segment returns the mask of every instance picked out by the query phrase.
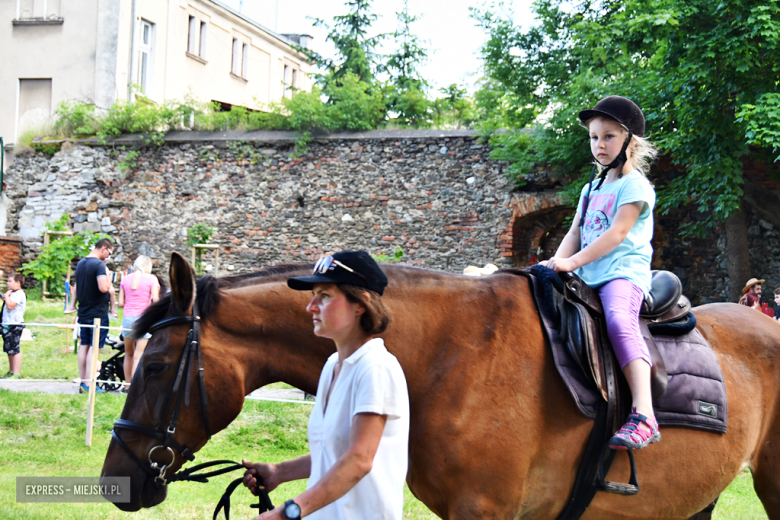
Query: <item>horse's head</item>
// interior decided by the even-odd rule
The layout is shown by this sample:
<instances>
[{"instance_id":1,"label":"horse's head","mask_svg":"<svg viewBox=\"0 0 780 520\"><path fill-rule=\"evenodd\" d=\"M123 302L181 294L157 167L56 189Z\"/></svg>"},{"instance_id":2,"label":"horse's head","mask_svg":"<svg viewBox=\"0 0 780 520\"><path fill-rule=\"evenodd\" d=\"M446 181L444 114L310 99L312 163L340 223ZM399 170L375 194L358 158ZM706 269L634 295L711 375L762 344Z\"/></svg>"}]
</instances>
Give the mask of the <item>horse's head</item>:
<instances>
[{"instance_id":1,"label":"horse's head","mask_svg":"<svg viewBox=\"0 0 780 520\"><path fill-rule=\"evenodd\" d=\"M121 419L116 423L104 464L101 476L131 476L131 499L129 503L116 505L124 511L136 511L143 507L153 507L165 499L168 479L208 441L210 435L226 427L240 412L245 394L244 385L231 376L236 367L228 351L211 348L216 327L211 326L210 318L219 301L221 294L214 277L203 277L196 283L194 270L181 255L173 252L170 264L171 293L148 308L135 324L133 334L138 338L146 332L153 332L133 378Z\"/></svg>"}]
</instances>

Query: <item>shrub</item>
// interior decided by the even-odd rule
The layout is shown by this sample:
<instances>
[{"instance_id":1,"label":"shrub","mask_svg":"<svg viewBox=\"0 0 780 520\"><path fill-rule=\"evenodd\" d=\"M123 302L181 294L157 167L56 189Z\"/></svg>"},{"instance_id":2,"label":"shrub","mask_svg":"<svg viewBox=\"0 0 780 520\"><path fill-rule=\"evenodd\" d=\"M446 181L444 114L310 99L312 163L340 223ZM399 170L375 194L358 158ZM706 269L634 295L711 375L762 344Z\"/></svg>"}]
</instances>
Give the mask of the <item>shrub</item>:
<instances>
[{"instance_id":1,"label":"shrub","mask_svg":"<svg viewBox=\"0 0 780 520\"><path fill-rule=\"evenodd\" d=\"M81 231L73 235L60 237L52 241L41 249L41 251L36 259L22 266L21 271L27 275L32 274L36 280L48 283L49 291L55 294L63 294L63 287L62 280L67 271L68 267L74 258L87 256L95 242L102 238L108 238L108 235L86 231ZM48 231L67 231L67 225L71 216L67 214L63 214L58 221L45 223Z\"/></svg>"},{"instance_id":2,"label":"shrub","mask_svg":"<svg viewBox=\"0 0 780 520\"><path fill-rule=\"evenodd\" d=\"M56 120L54 125L54 129L59 135L66 136L76 136L93 135L97 132L98 126L95 116L95 105L88 103L63 101L58 106L55 111Z\"/></svg>"}]
</instances>

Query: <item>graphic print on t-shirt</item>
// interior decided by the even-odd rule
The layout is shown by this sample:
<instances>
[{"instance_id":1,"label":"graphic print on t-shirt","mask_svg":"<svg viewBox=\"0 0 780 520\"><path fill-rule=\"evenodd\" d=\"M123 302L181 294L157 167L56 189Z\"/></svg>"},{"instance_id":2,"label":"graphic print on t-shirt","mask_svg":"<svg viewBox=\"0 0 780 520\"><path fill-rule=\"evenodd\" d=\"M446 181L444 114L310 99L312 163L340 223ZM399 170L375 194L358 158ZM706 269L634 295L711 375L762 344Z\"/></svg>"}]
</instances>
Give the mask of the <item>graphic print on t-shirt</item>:
<instances>
[{"instance_id":1,"label":"graphic print on t-shirt","mask_svg":"<svg viewBox=\"0 0 780 520\"><path fill-rule=\"evenodd\" d=\"M612 219L614 215L614 205L616 198L614 194L598 194L593 196L589 205L582 230L581 245L582 250L591 244L610 228Z\"/></svg>"}]
</instances>

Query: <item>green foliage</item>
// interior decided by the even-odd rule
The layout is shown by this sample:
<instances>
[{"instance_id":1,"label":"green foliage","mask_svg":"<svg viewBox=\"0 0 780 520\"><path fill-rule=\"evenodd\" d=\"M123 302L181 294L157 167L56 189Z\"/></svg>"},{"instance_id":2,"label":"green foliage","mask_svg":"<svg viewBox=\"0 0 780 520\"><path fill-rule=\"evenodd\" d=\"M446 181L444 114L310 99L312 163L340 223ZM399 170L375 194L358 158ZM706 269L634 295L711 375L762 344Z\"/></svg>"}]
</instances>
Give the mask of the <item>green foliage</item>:
<instances>
[{"instance_id":1,"label":"green foliage","mask_svg":"<svg viewBox=\"0 0 780 520\"><path fill-rule=\"evenodd\" d=\"M32 274L35 279L41 282L47 282L50 293L61 294L63 290L62 278L67 272L68 267L74 258L87 256L96 242L102 238L108 238L106 234L81 231L75 234L56 237L52 237L49 244L43 247L36 259L22 266L21 271L27 275ZM45 223L48 231L66 231L70 216L64 213L58 221Z\"/></svg>"},{"instance_id":2,"label":"green foliage","mask_svg":"<svg viewBox=\"0 0 780 520\"><path fill-rule=\"evenodd\" d=\"M438 128L469 128L475 120L475 113L473 101L467 95L467 91L456 84L452 84L439 90L444 97L437 98L433 103L433 124Z\"/></svg>"},{"instance_id":3,"label":"green foliage","mask_svg":"<svg viewBox=\"0 0 780 520\"><path fill-rule=\"evenodd\" d=\"M208 244L211 238L217 229L204 223L197 223L187 230L187 237L188 239L185 245L190 246L198 244Z\"/></svg>"},{"instance_id":4,"label":"green foliage","mask_svg":"<svg viewBox=\"0 0 780 520\"><path fill-rule=\"evenodd\" d=\"M713 217L691 231L702 232L729 216L741 203L743 179L742 162L750 145L777 150L780 123L777 96L780 66L780 0L713 2L706 0L622 0L579 1L538 0L533 4L539 23L525 32L514 26L509 15L499 12L472 12L489 37L482 50L487 80L478 96L478 110L491 114L480 126L492 139L497 154L515 158L518 166L512 173L519 179L531 164L547 166L572 179L584 174L591 159L584 131L578 127L576 114L606 95L615 94L632 98L645 112L649 137L666 155L687 168L687 174L659 189L659 207L663 211L689 203ZM493 133L504 125L512 134L529 127L528 140Z\"/></svg>"},{"instance_id":5,"label":"green foliage","mask_svg":"<svg viewBox=\"0 0 780 520\"><path fill-rule=\"evenodd\" d=\"M133 169L137 167L136 159L140 156L140 152L136 150L131 150L126 153L123 159L117 162L117 168L124 173L126 173Z\"/></svg>"},{"instance_id":6,"label":"green foliage","mask_svg":"<svg viewBox=\"0 0 780 520\"><path fill-rule=\"evenodd\" d=\"M339 85L344 77L350 74L369 85L373 85L376 74L381 70L380 56L374 50L388 35L380 34L373 36L368 35L372 23L378 18L371 10L371 0L349 0L344 3L349 9L347 14L334 16L332 26L321 19L314 19L314 26L323 27L329 31L325 41L332 41L337 54L334 59L325 58L308 48L297 46L296 49L309 57L310 61L324 71L317 79L326 91L334 85Z\"/></svg>"},{"instance_id":7,"label":"green foliage","mask_svg":"<svg viewBox=\"0 0 780 520\"><path fill-rule=\"evenodd\" d=\"M392 120L401 126L426 127L430 125L430 114L431 104L426 95L428 84L422 76L418 68L427 61L427 51L419 37L412 33L411 26L418 18L410 14L408 6L408 0L404 0L403 10L397 13L398 29L391 35L396 43L396 50L385 57L384 70L389 76L388 84L385 90L385 100L388 110L396 115Z\"/></svg>"},{"instance_id":8,"label":"green foliage","mask_svg":"<svg viewBox=\"0 0 780 520\"><path fill-rule=\"evenodd\" d=\"M71 102L66 100L61 102L55 110L55 114L56 120L54 126L54 131L61 135L71 136L88 135L95 135L97 129L95 115L95 105L88 103Z\"/></svg>"},{"instance_id":9,"label":"green foliage","mask_svg":"<svg viewBox=\"0 0 780 520\"><path fill-rule=\"evenodd\" d=\"M208 244L216 230L216 228L203 223L197 223L187 230L187 237L188 239L185 245L192 246L199 244ZM197 248L195 251L196 258L194 267L198 275L205 273L202 263L202 249Z\"/></svg>"},{"instance_id":10,"label":"green foliage","mask_svg":"<svg viewBox=\"0 0 780 520\"><path fill-rule=\"evenodd\" d=\"M350 130L368 130L376 128L384 117L385 107L381 91L372 88L353 73L346 73L339 84L332 83L326 92L330 96L331 105L330 112L334 128Z\"/></svg>"},{"instance_id":11,"label":"green foliage","mask_svg":"<svg viewBox=\"0 0 780 520\"><path fill-rule=\"evenodd\" d=\"M53 155L61 150L62 143L59 141L51 141L42 140L38 141L34 141L30 143L30 147L39 152L44 153L48 155Z\"/></svg>"},{"instance_id":12,"label":"green foliage","mask_svg":"<svg viewBox=\"0 0 780 520\"><path fill-rule=\"evenodd\" d=\"M756 105L744 104L738 107L736 114L737 122L745 124L745 134L748 144L772 150L772 154L778 154L773 158L774 162L780 161L780 93L767 93L759 96Z\"/></svg>"},{"instance_id":13,"label":"green foliage","mask_svg":"<svg viewBox=\"0 0 780 520\"><path fill-rule=\"evenodd\" d=\"M100 122L100 128L97 133L98 137L102 142L125 133L143 133L146 144L153 144L160 146L164 141L164 132L170 130L183 127L185 121L193 111L184 104L173 102L158 104L142 96L136 96L133 101L121 100L114 102Z\"/></svg>"},{"instance_id":14,"label":"green foliage","mask_svg":"<svg viewBox=\"0 0 780 520\"><path fill-rule=\"evenodd\" d=\"M383 253L379 255L371 254L372 258L378 263L392 263L396 262L401 261L404 255L403 249L399 246L397 246L393 253L390 255Z\"/></svg>"}]
</instances>

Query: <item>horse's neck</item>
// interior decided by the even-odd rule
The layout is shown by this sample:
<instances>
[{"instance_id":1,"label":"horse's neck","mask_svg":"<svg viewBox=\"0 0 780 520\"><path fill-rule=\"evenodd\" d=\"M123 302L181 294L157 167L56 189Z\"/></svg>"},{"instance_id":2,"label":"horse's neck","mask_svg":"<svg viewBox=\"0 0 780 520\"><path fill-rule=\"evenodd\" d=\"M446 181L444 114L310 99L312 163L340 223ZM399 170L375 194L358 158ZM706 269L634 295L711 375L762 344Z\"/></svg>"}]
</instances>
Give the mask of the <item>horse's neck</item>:
<instances>
[{"instance_id":1,"label":"horse's neck","mask_svg":"<svg viewBox=\"0 0 780 520\"><path fill-rule=\"evenodd\" d=\"M230 354L243 369L245 387L247 394L256 389L275 382L285 382L312 394L316 393L319 376L326 360L335 350L334 342L314 336L311 317L305 310L305 298L301 299L301 294L290 290L285 285L269 283L249 288L226 292L218 310L221 334L231 336L220 342L229 345Z\"/></svg>"}]
</instances>

